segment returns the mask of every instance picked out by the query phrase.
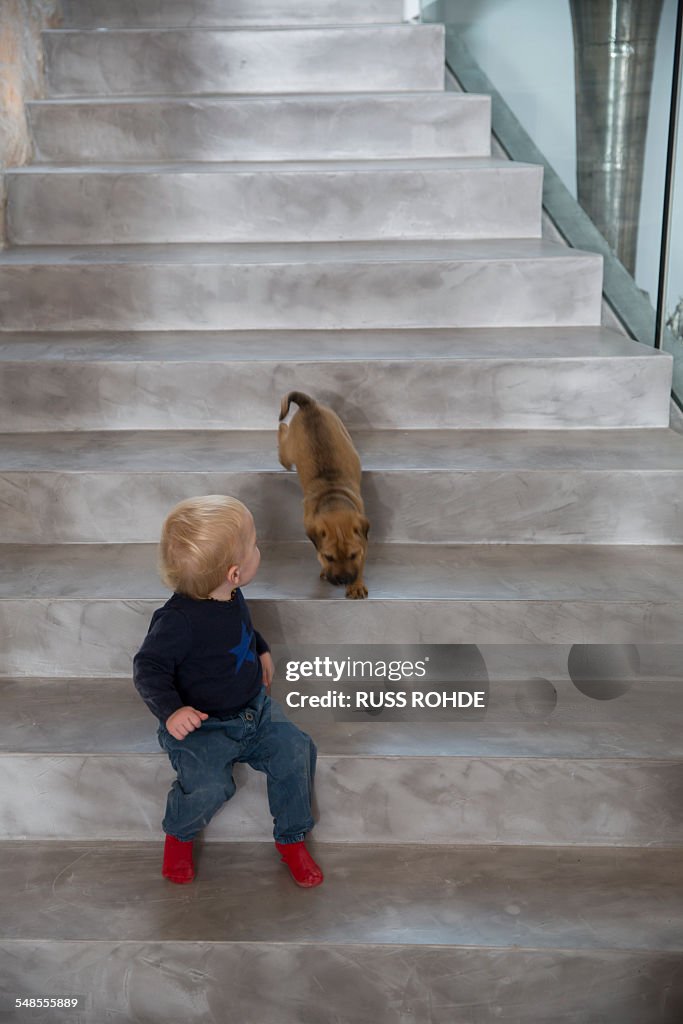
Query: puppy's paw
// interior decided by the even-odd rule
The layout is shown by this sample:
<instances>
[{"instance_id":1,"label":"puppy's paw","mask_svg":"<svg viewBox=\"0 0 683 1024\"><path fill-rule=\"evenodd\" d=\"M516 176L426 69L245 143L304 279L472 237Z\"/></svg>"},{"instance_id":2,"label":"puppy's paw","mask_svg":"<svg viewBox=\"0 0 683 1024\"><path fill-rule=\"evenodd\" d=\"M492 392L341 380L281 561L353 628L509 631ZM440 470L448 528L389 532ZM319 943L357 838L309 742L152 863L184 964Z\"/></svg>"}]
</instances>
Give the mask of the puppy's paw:
<instances>
[{"instance_id":1,"label":"puppy's paw","mask_svg":"<svg viewBox=\"0 0 683 1024\"><path fill-rule=\"evenodd\" d=\"M358 581L346 587L346 598L355 599L363 599L368 597L368 589L362 581Z\"/></svg>"}]
</instances>

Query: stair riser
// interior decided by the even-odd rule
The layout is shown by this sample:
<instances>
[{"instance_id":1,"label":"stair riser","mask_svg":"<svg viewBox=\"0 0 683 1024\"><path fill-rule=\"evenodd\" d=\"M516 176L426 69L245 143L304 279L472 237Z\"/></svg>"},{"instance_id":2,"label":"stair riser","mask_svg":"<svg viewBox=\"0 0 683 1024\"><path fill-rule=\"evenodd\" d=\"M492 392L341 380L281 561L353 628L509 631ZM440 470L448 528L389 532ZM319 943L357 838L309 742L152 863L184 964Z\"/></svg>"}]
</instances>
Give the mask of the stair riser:
<instances>
[{"instance_id":1,"label":"stair riser","mask_svg":"<svg viewBox=\"0 0 683 1024\"><path fill-rule=\"evenodd\" d=\"M329 588L329 596L318 600L249 599L255 625L272 643L307 643L314 637L317 643L376 643L379 636L386 643L443 643L456 636L459 643L492 644L582 644L680 643L683 602L672 598L655 605L652 601L635 598L626 602L618 592L610 601L571 598L549 600L464 598L457 600L424 599L386 600L372 597L372 572L366 573L372 599L364 602L345 600L343 593ZM133 655L146 634L153 611L169 597L159 583L152 598L140 599L140 588L131 583L130 598L100 598L95 587L91 597L3 599L0 603L0 630L13 641L0 652L0 676L130 676ZM312 546L309 553L312 585L318 578L319 568Z\"/></svg>"},{"instance_id":2,"label":"stair riser","mask_svg":"<svg viewBox=\"0 0 683 1024\"><path fill-rule=\"evenodd\" d=\"M212 27L256 25L294 25L373 23L398 23L403 21L403 0L307 0L306 4L299 7L286 0L191 0L126 0L62 0L64 26L73 28Z\"/></svg>"},{"instance_id":3,"label":"stair riser","mask_svg":"<svg viewBox=\"0 0 683 1024\"><path fill-rule=\"evenodd\" d=\"M374 540L403 543L546 543L683 544L683 472L583 472L577 471L440 472L366 471L362 488ZM32 544L77 543L157 543L161 523L172 505L195 494L237 494L253 512L261 540L292 541L303 539L301 490L295 474L254 472L210 473L150 472L143 473L4 472L0 474L0 504L3 508L3 542Z\"/></svg>"},{"instance_id":4,"label":"stair riser","mask_svg":"<svg viewBox=\"0 0 683 1024\"><path fill-rule=\"evenodd\" d=\"M511 164L509 168L355 171L348 170L240 173L97 173L21 173L8 175L8 235L12 244L69 244L298 241L433 238L515 238L540 237L542 168L516 168Z\"/></svg>"},{"instance_id":5,"label":"stair riser","mask_svg":"<svg viewBox=\"0 0 683 1024\"><path fill-rule=\"evenodd\" d=\"M37 162L69 163L186 160L222 161L239 160L281 160L485 156L490 154L490 97L445 93L413 96L301 97L228 99L184 101L154 100L143 102L35 102L28 105Z\"/></svg>"},{"instance_id":6,"label":"stair riser","mask_svg":"<svg viewBox=\"0 0 683 1024\"><path fill-rule=\"evenodd\" d=\"M155 264L25 265L0 267L0 327L4 330L152 330L389 328L396 327L460 327L594 325L600 322L602 263L600 258L570 257L562 259L454 260L238 264Z\"/></svg>"},{"instance_id":7,"label":"stair riser","mask_svg":"<svg viewBox=\"0 0 683 1024\"><path fill-rule=\"evenodd\" d=\"M49 94L53 96L176 95L235 93L274 93L399 91L440 90L444 88L444 25L396 26L312 29L201 31L196 30L120 32L44 32L43 39L46 50Z\"/></svg>"},{"instance_id":8,"label":"stair riser","mask_svg":"<svg viewBox=\"0 0 683 1024\"><path fill-rule=\"evenodd\" d=\"M487 679L487 709L455 724L453 710L384 710L381 717L352 714L350 721L337 718L338 711L288 708L288 717L303 730L310 731L322 755L683 759L683 678L680 645L676 648L677 668L665 679L656 673L666 658L652 653L667 645L623 645L610 650L609 671L604 662L604 650L557 645L464 645L449 648L453 679L473 680L471 665L481 668L480 678ZM150 713L126 677L54 677L0 679L4 713L0 747L5 752L54 754L57 735L61 754L121 754L124 749L138 753L158 753L156 734L150 730ZM602 667L594 673L608 680L598 684L603 690L615 680L624 690L612 699L590 698L591 691L582 692L568 676L578 657L603 657ZM287 684L282 659L312 653L312 648L273 645L272 650L277 670L271 693L284 706L288 688L306 695L320 694L321 682L315 678ZM95 712L86 718L73 717L75 704ZM347 656L336 644L326 648L332 658ZM402 658L407 649L394 647L392 654ZM545 687L546 701L539 699L539 687Z\"/></svg>"},{"instance_id":9,"label":"stair riser","mask_svg":"<svg viewBox=\"0 0 683 1024\"><path fill-rule=\"evenodd\" d=\"M318 754L314 796L323 812L315 828L316 842L463 844L602 846L638 845L683 847L683 823L679 815L683 792L683 761L657 762L633 759L476 758L456 757L342 757ZM175 776L166 754L96 755L2 755L5 794L0 829L3 839L151 840L160 836L167 793ZM207 841L272 840L272 820L267 813L266 776L238 763L233 770L238 793L203 830ZM599 801L586 801L586 792L600 793ZM154 732L157 720L150 714L150 730Z\"/></svg>"},{"instance_id":10,"label":"stair riser","mask_svg":"<svg viewBox=\"0 0 683 1024\"><path fill-rule=\"evenodd\" d=\"M0 363L0 431L13 432L51 430L58 421L61 430L210 429L276 429L282 394L300 388L335 408L350 429L509 428L591 428L668 426L672 360L626 358L559 360L477 360L377 362L261 363L26 362Z\"/></svg>"},{"instance_id":11,"label":"stair riser","mask_svg":"<svg viewBox=\"0 0 683 1024\"><path fill-rule=\"evenodd\" d=\"M167 1007L189 1024L219 1021L226 1005L238 1007L242 1018L262 1024L283 1024L283 1006L297 1006L297 1020L331 1024L357 1024L398 1024L406 1015L394 1008L410 1006L410 1017L422 1024L442 1024L449 1019L440 1009L466 1005L468 1016L459 1019L478 1024L548 1024L570 1024L617 1021L621 1024L674 1024L683 996L679 953L620 950L503 949L407 944L405 934L398 934L396 944L263 942L114 941L4 940L0 942L7 992L55 992L55 978L69 978L69 993L92 994L78 1018L79 1024L102 1024L104 1007L118 1019L153 1021L160 1018L160 1007ZM53 1024L55 1010L31 1010L31 1021ZM158 876L159 898L167 904L173 896Z\"/></svg>"}]
</instances>

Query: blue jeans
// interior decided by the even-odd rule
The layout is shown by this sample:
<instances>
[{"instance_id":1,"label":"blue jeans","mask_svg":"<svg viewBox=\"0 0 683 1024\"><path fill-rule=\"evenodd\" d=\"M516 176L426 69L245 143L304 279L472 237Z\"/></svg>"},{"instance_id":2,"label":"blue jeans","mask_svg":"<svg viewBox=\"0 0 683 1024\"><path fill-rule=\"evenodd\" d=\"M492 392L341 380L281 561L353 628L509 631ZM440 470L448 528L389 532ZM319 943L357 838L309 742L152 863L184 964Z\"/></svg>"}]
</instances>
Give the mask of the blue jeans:
<instances>
[{"instance_id":1,"label":"blue jeans","mask_svg":"<svg viewBox=\"0 0 683 1024\"><path fill-rule=\"evenodd\" d=\"M258 696L234 716L225 720L209 716L200 726L181 740L175 739L161 722L157 731L158 743L167 753L178 777L168 794L166 812L162 822L163 831L182 841L192 840L236 790L232 769L234 762L243 762L266 774L269 805L274 822L273 835L275 840L283 844L301 841L314 824L311 812L311 793L318 751L312 739L286 718L282 708L262 687Z\"/></svg>"}]
</instances>

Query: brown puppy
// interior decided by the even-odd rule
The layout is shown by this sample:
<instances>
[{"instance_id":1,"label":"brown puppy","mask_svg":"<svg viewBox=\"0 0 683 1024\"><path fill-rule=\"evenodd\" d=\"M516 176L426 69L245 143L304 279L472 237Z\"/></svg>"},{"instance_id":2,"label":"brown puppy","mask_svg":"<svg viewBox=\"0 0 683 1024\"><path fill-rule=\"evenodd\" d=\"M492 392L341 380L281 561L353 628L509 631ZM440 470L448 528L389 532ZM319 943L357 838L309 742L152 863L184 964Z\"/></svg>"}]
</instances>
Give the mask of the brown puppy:
<instances>
[{"instance_id":1,"label":"brown puppy","mask_svg":"<svg viewBox=\"0 0 683 1024\"><path fill-rule=\"evenodd\" d=\"M300 392L291 392L282 399L278 435L279 462L288 470L295 464L304 494L304 525L306 533L315 546L322 569L320 577L336 585L346 585L346 598L363 599L368 593L363 577L370 523L365 515L361 492L361 466L359 456L343 423L332 410ZM300 406L288 426L281 422L287 415L291 401Z\"/></svg>"}]
</instances>

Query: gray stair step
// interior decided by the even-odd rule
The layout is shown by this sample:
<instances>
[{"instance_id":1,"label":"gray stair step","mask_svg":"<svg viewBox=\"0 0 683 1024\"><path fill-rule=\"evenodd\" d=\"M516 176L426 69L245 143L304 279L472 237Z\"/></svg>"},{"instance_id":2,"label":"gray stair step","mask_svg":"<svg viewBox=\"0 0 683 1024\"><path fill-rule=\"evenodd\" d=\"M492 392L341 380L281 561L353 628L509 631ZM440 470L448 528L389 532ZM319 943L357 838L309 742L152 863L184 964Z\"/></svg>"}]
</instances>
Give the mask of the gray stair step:
<instances>
[{"instance_id":1,"label":"gray stair step","mask_svg":"<svg viewBox=\"0 0 683 1024\"><path fill-rule=\"evenodd\" d=\"M429 93L355 93L188 98L184 97L34 101L26 104L35 144L34 160L38 162L77 163L195 160L280 160L490 156L490 97L444 91Z\"/></svg>"},{"instance_id":2,"label":"gray stair step","mask_svg":"<svg viewBox=\"0 0 683 1024\"><path fill-rule=\"evenodd\" d=\"M524 1024L547 1024L549 1011L555 1024L571 1024L583 1020L610 1022L610 1014L617 1014L620 1024L678 1024L681 1014L680 953L593 951L589 955L568 951L476 949L434 946L426 950L390 944L320 945L282 943L206 944L202 942L47 942L1 942L12 968L7 980L13 991L26 990L28 978L46 992L53 978L68 976L84 990L101 993L78 1020L84 1024L100 1024L104 1005L121 1017L135 1013L154 1021L161 1003L175 1010L180 1003L187 1024L220 1024L228 1002L253 1009L259 1024L300 1024L303 1018L321 1024L339 1024L340 1006L345 1024L367 1024L369 1008L375 1024L404 1024L406 1005L422 1024L448 1024L453 1005L464 1005L476 1015L477 1024L518 1024L522 1010ZM32 1020L51 1024L55 1011L33 1010ZM178 976L186 979L179 994ZM296 1006L294 1016L282 1006Z\"/></svg>"},{"instance_id":3,"label":"gray stair step","mask_svg":"<svg viewBox=\"0 0 683 1024\"><path fill-rule=\"evenodd\" d=\"M443 25L400 24L337 27L197 29L141 29L98 31L47 30L43 35L50 96L187 95L242 93L406 92L444 89L445 29Z\"/></svg>"},{"instance_id":4,"label":"gray stair step","mask_svg":"<svg viewBox=\"0 0 683 1024\"><path fill-rule=\"evenodd\" d=\"M539 849L397 844L390 851L378 846L316 842L314 832L311 846L322 865L326 880L311 899L303 899L270 843L210 843L198 852L194 900L160 877L161 843L2 843L2 872L7 902L3 916L5 939L74 939L83 936L95 941L288 942L308 944L347 943L552 950L597 953L601 950L683 952L679 922L683 907L683 866L676 850ZM628 902L630 927L624 927L624 901ZM251 912L243 913L247 893Z\"/></svg>"},{"instance_id":5,"label":"gray stair step","mask_svg":"<svg viewBox=\"0 0 683 1024\"><path fill-rule=\"evenodd\" d=\"M315 839L325 842L443 845L493 843L517 846L638 846L683 848L683 823L679 812L683 795L683 759L624 757L583 757L405 754L395 756L373 753L346 755L317 754L314 807ZM0 836L6 839L112 839L147 840L159 837L167 794L176 776L167 756L160 748L154 753L7 753L0 755L5 793L0 816ZM239 762L232 768L237 792L203 830L208 841L272 841L273 818L269 815L266 776ZM154 737L158 721L149 713L149 731Z\"/></svg>"},{"instance_id":6,"label":"gray stair step","mask_svg":"<svg viewBox=\"0 0 683 1024\"><path fill-rule=\"evenodd\" d=\"M438 158L409 160L208 164L64 168L35 165L7 172L8 212L8 238L13 245L276 241L320 241L406 238L506 238L541 237L541 167L488 158Z\"/></svg>"},{"instance_id":7,"label":"gray stair step","mask_svg":"<svg viewBox=\"0 0 683 1024\"><path fill-rule=\"evenodd\" d=\"M192 0L192 4L184 0L115 0L62 0L64 26L81 28L172 27L222 27L231 25L242 26L261 24L266 26L294 24L306 25L356 23L400 23L403 19L403 0L307 0L306 4L298 7L287 0Z\"/></svg>"},{"instance_id":8,"label":"gray stair step","mask_svg":"<svg viewBox=\"0 0 683 1024\"><path fill-rule=\"evenodd\" d=\"M448 240L85 247L21 247L0 253L0 327L4 330L171 330L288 328L297 329L599 325L601 313L602 257L538 239L463 241Z\"/></svg>"},{"instance_id":9,"label":"gray stair step","mask_svg":"<svg viewBox=\"0 0 683 1024\"><path fill-rule=\"evenodd\" d=\"M367 474L409 472L431 473L589 472L677 473L683 471L683 436L670 428L619 430L458 430L354 430L353 438ZM294 475L283 470L277 458L276 427L270 430L53 432L0 435L0 472L63 473L123 473L146 478L155 473L260 473L265 481L274 474L290 480Z\"/></svg>"},{"instance_id":10,"label":"gray stair step","mask_svg":"<svg viewBox=\"0 0 683 1024\"><path fill-rule=\"evenodd\" d=\"M683 544L683 437L670 429L619 431L389 431L357 433L355 439L364 467L363 492L375 542ZM6 543L156 542L167 510L189 495L207 493L238 494L254 512L261 540L302 540L301 490L295 473L288 473L279 465L274 431L60 433L0 434L0 503L5 511L3 538Z\"/></svg>"},{"instance_id":11,"label":"gray stair step","mask_svg":"<svg viewBox=\"0 0 683 1024\"><path fill-rule=\"evenodd\" d=\"M310 844L325 873L325 883L304 899L269 843L212 843L197 853L197 877L191 887L174 887L160 876L161 843L14 842L2 844L2 875L8 895L2 941L8 992L54 991L56 976L72 991L87 995L86 1010L76 1019L97 1024L112 1012L122 1019L158 1020L160 1006L170 1006L191 1022L221 1021L226 1003L249 1009L248 1019L263 1024L297 1024L304 1019L326 1024L367 1024L403 1024L407 1015L423 1024L447 1024L455 1006L465 1007L468 1021L536 1024L617 1021L621 1024L678 1024L683 1006L680 929L681 863L678 850L520 849L501 847L391 847L320 843ZM33 1011L34 1020L53 1020L55 1011Z\"/></svg>"},{"instance_id":12,"label":"gray stair step","mask_svg":"<svg viewBox=\"0 0 683 1024\"><path fill-rule=\"evenodd\" d=\"M370 543L366 578L371 596L364 602L346 600L343 591L319 579L319 567L310 542L262 546L262 568L247 592L256 625L272 644L287 642L346 643L383 643L554 644L680 644L683 607L683 546L619 545L383 545ZM156 573L156 545L3 545L0 549L0 628L13 642L0 652L0 676L121 676L130 674L133 654L145 636L153 610L169 597Z\"/></svg>"},{"instance_id":13,"label":"gray stair step","mask_svg":"<svg viewBox=\"0 0 683 1024\"><path fill-rule=\"evenodd\" d=\"M487 679L487 709L448 719L434 714L421 719L409 708L400 719L396 710L370 714L359 711L342 717L333 709L311 711L286 705L287 693L295 689L307 695L321 690L320 682L308 680L286 684L281 645L272 645L277 674L270 693L287 711L287 717L314 738L320 756L373 757L438 757L527 759L534 758L600 761L622 759L625 764L641 760L664 761L683 759L683 668L673 677L659 677L659 644L617 647L614 658L626 668L618 680L620 694L612 699L597 699L574 684L568 665L575 648L565 645L515 645L515 653L504 645L463 646L463 658L481 657ZM0 725L1 754L157 754L156 722L136 691L130 677L45 677L0 679L3 715ZM539 678L556 692L556 703L533 704ZM521 678L509 678L507 664L515 654L525 673ZM454 677L465 677L454 665ZM605 674L605 687L612 680Z\"/></svg>"},{"instance_id":14,"label":"gray stair step","mask_svg":"<svg viewBox=\"0 0 683 1024\"><path fill-rule=\"evenodd\" d=\"M4 432L51 431L58 422L62 430L263 430L276 430L282 394L303 389L334 408L352 430L411 429L562 429L668 427L673 358L670 353L659 351L602 327L515 329L437 329L290 331L171 331L163 333L69 332L0 333L0 430Z\"/></svg>"},{"instance_id":15,"label":"gray stair step","mask_svg":"<svg viewBox=\"0 0 683 1024\"><path fill-rule=\"evenodd\" d=\"M162 1003L175 1011L180 1003L187 1024L220 1023L228 1003L253 1008L257 1024L299 1024L303 1018L321 1024L338 1024L340 1006L345 1024L366 1024L369 1007L375 1024L404 1024L406 1005L422 1024L448 1024L453 1005L464 1005L476 1015L477 1024L518 1024L520 1007L525 1024L547 1024L549 1011L555 1024L574 1024L582 1019L609 1022L611 1013L618 1014L619 1024L678 1024L681 1014L680 953L593 951L589 955L568 951L476 949L435 946L425 950L389 944L321 945L282 943L207 944L202 942L39 941L12 942L0 942L10 966L7 976L12 991L26 991L28 979L45 992L55 977L68 977L83 990L102 994L91 999L78 1024L100 1024L104 1006L123 1018L137 1014L154 1021ZM55 1010L32 1010L32 1020L51 1024ZM282 1008L295 1005L297 1017ZM186 979L179 994L178 976Z\"/></svg>"}]
</instances>

